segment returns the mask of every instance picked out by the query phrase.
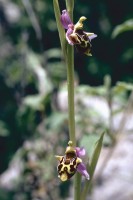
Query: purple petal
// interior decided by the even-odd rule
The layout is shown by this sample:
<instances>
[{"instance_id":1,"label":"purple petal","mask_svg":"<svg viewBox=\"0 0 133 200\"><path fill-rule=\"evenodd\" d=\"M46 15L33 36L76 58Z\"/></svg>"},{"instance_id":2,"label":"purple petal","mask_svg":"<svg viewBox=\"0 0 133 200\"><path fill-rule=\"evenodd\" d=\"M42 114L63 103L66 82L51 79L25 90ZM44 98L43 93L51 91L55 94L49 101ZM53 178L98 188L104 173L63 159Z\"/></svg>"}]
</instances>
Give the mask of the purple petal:
<instances>
[{"instance_id":1,"label":"purple petal","mask_svg":"<svg viewBox=\"0 0 133 200\"><path fill-rule=\"evenodd\" d=\"M82 163L80 163L77 168L77 170L81 175L85 176L85 178L89 180L90 178L90 177L86 169L86 166Z\"/></svg>"},{"instance_id":2,"label":"purple petal","mask_svg":"<svg viewBox=\"0 0 133 200\"><path fill-rule=\"evenodd\" d=\"M69 24L68 29L66 33L66 38L68 42L70 45L74 45L74 43L70 40L69 36L73 33L73 28L72 30L73 26L73 25L70 26Z\"/></svg>"},{"instance_id":3,"label":"purple petal","mask_svg":"<svg viewBox=\"0 0 133 200\"><path fill-rule=\"evenodd\" d=\"M68 29L68 25L71 24L73 24L67 11L65 9L64 11L63 9L62 14L60 19L62 24L65 29Z\"/></svg>"},{"instance_id":4,"label":"purple petal","mask_svg":"<svg viewBox=\"0 0 133 200\"><path fill-rule=\"evenodd\" d=\"M85 156L86 152L84 148L82 148L76 147L76 151L77 157L81 157Z\"/></svg>"},{"instance_id":5,"label":"purple petal","mask_svg":"<svg viewBox=\"0 0 133 200\"><path fill-rule=\"evenodd\" d=\"M88 37L90 41L98 36L95 34L92 35Z\"/></svg>"}]
</instances>

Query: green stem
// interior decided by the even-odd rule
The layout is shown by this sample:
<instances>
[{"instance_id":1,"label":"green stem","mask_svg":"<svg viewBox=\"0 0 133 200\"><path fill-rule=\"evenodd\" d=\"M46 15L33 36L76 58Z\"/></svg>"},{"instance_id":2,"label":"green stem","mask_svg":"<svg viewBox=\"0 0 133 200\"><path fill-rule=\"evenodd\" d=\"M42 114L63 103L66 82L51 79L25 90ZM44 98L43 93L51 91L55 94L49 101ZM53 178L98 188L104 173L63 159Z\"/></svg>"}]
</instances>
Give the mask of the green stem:
<instances>
[{"instance_id":1,"label":"green stem","mask_svg":"<svg viewBox=\"0 0 133 200\"><path fill-rule=\"evenodd\" d=\"M75 117L74 100L74 52L73 47L68 44L67 49L67 76L68 92L68 110L69 126L69 137L71 141L72 141L74 146L76 145L75 132Z\"/></svg>"},{"instance_id":2,"label":"green stem","mask_svg":"<svg viewBox=\"0 0 133 200\"><path fill-rule=\"evenodd\" d=\"M67 51L67 72L68 90L68 103L69 121L69 130L70 140L72 140L74 145L75 146L76 146L75 129L75 120L74 103L74 54L73 47L68 44ZM74 181L74 200L80 200L81 184L81 175L77 173L76 173ZM66 4L67 10L69 13L71 19L73 22L73 14L74 4L74 0L66 0Z\"/></svg>"},{"instance_id":3,"label":"green stem","mask_svg":"<svg viewBox=\"0 0 133 200\"><path fill-rule=\"evenodd\" d=\"M67 10L69 13L71 19L73 22L73 14L74 4L74 0L66 0L66 4Z\"/></svg>"},{"instance_id":4,"label":"green stem","mask_svg":"<svg viewBox=\"0 0 133 200\"><path fill-rule=\"evenodd\" d=\"M81 192L81 175L78 173L76 173L74 181L74 192L75 190L74 196L74 200L80 200Z\"/></svg>"},{"instance_id":5,"label":"green stem","mask_svg":"<svg viewBox=\"0 0 133 200\"><path fill-rule=\"evenodd\" d=\"M75 118L74 99L74 50L72 45L71 47L68 43L66 46L65 32L60 22L60 10L58 0L53 0L55 14L59 35L64 56L67 67L67 74L68 92L68 109L69 127L69 137L71 141L72 141L74 146L76 146L75 127ZM75 176L74 187L74 200L80 200L81 180L81 175L77 173ZM72 21L73 21L73 14L74 4L74 0L66 0L66 7Z\"/></svg>"},{"instance_id":6,"label":"green stem","mask_svg":"<svg viewBox=\"0 0 133 200\"><path fill-rule=\"evenodd\" d=\"M68 91L68 103L69 127L69 137L71 141L72 141L74 146L76 146L75 131L75 120L74 103L74 53L73 46L71 46L66 43L65 32L65 31L60 21L60 16L61 16L59 4L58 0L53 0L54 10L57 24L57 28L58 28L61 45L64 56L65 61L67 66L67 73ZM74 1L74 0L66 0L67 11L68 9L69 11L69 13L72 20L73 15Z\"/></svg>"}]
</instances>

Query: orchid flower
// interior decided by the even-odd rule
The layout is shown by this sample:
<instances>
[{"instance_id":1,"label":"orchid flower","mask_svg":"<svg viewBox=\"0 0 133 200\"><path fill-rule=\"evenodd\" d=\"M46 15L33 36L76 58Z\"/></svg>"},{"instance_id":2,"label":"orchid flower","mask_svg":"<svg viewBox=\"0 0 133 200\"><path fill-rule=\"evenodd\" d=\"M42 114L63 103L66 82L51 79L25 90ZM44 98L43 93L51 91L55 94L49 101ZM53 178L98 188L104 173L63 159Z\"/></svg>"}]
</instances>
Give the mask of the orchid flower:
<instances>
[{"instance_id":1,"label":"orchid flower","mask_svg":"<svg viewBox=\"0 0 133 200\"><path fill-rule=\"evenodd\" d=\"M87 32L86 33L83 29L83 21L86 20L86 17L82 16L83 17L80 17L79 21L74 25L70 18L70 17L67 11L65 10L62 11L61 20L62 26L67 30L66 33L66 38L68 42L70 45L74 45L78 51L85 54L89 56L92 56L91 51L91 40L98 36L97 35L93 33Z\"/></svg>"},{"instance_id":2,"label":"orchid flower","mask_svg":"<svg viewBox=\"0 0 133 200\"><path fill-rule=\"evenodd\" d=\"M56 156L57 160L58 158L59 163L57 167L58 173L59 174L58 176L62 181L66 181L72 177L76 172L78 172L82 175L87 179L89 180L89 175L86 168L85 164L83 163L81 158L84 156L85 156L86 153L84 148L74 147L73 148L72 141L69 141L68 144L69 145L66 149L65 154L64 156Z\"/></svg>"}]
</instances>

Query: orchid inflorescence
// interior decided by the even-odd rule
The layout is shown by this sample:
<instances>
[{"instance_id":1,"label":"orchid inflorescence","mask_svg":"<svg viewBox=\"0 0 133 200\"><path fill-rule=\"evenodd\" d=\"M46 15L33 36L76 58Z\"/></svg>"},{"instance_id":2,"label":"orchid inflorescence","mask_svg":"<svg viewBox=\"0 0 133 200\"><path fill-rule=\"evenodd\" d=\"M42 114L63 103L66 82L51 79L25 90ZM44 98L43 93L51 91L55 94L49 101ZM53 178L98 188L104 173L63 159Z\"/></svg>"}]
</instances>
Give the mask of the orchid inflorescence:
<instances>
[{"instance_id":1,"label":"orchid inflorescence","mask_svg":"<svg viewBox=\"0 0 133 200\"><path fill-rule=\"evenodd\" d=\"M75 184L74 200L75 199L80 199L78 198L80 191L80 189L79 191L81 180L78 179L81 178L78 173L79 173L83 176L88 180L91 180L90 176L84 163L82 159L85 156L86 152L84 148L77 147L72 144L76 144L75 129L75 125L74 102L74 58L73 45L80 53L85 54L88 56L92 56L91 51L91 40L98 36L96 34L84 31L83 23L86 19L86 17L82 16L75 25L71 18L69 17L73 15L74 2L75 1L71 0L66 1L67 10L64 10L63 9L61 16L60 14L60 10L58 2L58 0L54 0L54 8L58 31L64 58L67 68L68 93L68 106L69 128L69 134L70 142L69 140L68 145L66 148L65 154L61 156L57 155L55 156L58 160L58 167L57 165L58 176L61 180L62 181L66 181L70 179L76 173L74 185ZM66 30L66 34L64 30L64 28ZM69 10L69 14L68 11L66 11ZM67 41L68 43L65 42Z\"/></svg>"},{"instance_id":2,"label":"orchid inflorescence","mask_svg":"<svg viewBox=\"0 0 133 200\"><path fill-rule=\"evenodd\" d=\"M89 180L89 175L86 168L85 164L83 163L81 158L85 156L86 153L84 148L74 147L72 141L69 141L68 143L68 147L66 148L65 155L63 156L56 156L59 162L58 167L57 165L58 176L62 181L66 181L72 177L76 172L78 172L82 175L86 177L85 178Z\"/></svg>"},{"instance_id":3,"label":"orchid inflorescence","mask_svg":"<svg viewBox=\"0 0 133 200\"><path fill-rule=\"evenodd\" d=\"M60 20L61 19L62 26L67 30L66 33L66 39L70 45L74 45L78 51L89 56L92 56L91 51L91 40L98 36L97 35L93 33L87 32L86 33L83 29L83 21L86 20L86 17L82 16L83 17L80 17L79 21L74 25L70 18L69 14L68 14L67 10L63 10L62 13Z\"/></svg>"}]
</instances>

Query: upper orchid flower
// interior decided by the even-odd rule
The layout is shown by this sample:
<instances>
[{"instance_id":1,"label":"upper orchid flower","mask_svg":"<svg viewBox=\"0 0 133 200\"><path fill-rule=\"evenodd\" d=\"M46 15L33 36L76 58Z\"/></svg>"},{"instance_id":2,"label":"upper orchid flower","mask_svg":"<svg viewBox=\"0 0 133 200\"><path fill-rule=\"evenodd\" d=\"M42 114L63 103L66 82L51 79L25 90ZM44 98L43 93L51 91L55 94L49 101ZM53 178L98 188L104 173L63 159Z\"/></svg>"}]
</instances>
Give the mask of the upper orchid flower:
<instances>
[{"instance_id":1,"label":"upper orchid flower","mask_svg":"<svg viewBox=\"0 0 133 200\"><path fill-rule=\"evenodd\" d=\"M86 20L86 17L82 16L76 24L74 25L70 18L70 17L67 11L63 9L61 17L61 22L64 28L67 29L66 36L66 38L69 44L71 45L75 45L78 51L83 53L89 56L91 56L91 43L90 43L92 39L93 39L98 36L96 34L83 31L83 21Z\"/></svg>"},{"instance_id":2,"label":"upper orchid flower","mask_svg":"<svg viewBox=\"0 0 133 200\"><path fill-rule=\"evenodd\" d=\"M72 141L69 141L68 145L70 145L66 148L65 155L63 156L56 156L56 157L59 161L58 167L57 168L59 176L58 176L62 181L66 181L72 177L76 172L77 171L83 175L84 176L89 180L89 175L86 169L86 167L83 163L81 157L85 156L85 150L84 148L74 147L72 145Z\"/></svg>"}]
</instances>

